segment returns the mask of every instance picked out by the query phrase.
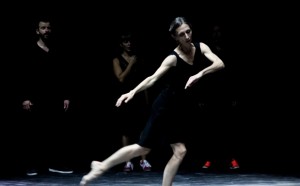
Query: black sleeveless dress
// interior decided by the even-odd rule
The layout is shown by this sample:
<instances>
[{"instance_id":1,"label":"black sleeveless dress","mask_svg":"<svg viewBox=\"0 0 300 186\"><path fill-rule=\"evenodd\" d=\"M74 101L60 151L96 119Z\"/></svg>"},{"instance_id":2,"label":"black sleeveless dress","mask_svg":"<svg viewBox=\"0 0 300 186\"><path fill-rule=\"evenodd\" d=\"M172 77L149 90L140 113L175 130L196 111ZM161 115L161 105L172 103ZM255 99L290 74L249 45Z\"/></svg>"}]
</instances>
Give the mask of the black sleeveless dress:
<instances>
[{"instance_id":1,"label":"black sleeveless dress","mask_svg":"<svg viewBox=\"0 0 300 186\"><path fill-rule=\"evenodd\" d=\"M147 118L146 117L146 98L144 93L139 93L141 94L136 95L135 99L132 100L126 104L122 105L122 107L113 107L114 117L115 124L114 124L116 131L119 135L123 135L130 136L133 141L137 141L139 138L145 122ZM119 96L131 90L140 82L144 79L145 70L144 69L141 62L137 62L132 68L129 74L123 83L115 81L113 94L115 95L113 101L113 105L115 102ZM123 71L128 67L128 63L121 54L116 57L119 59L120 66Z\"/></svg>"},{"instance_id":2,"label":"black sleeveless dress","mask_svg":"<svg viewBox=\"0 0 300 186\"><path fill-rule=\"evenodd\" d=\"M180 142L184 142L187 135L185 132L192 117L188 116L193 112L189 112L195 107L197 103L195 100L193 88L184 89L187 82L190 76L194 75L207 66L207 63L203 58L199 44L200 43L194 43L196 50L192 66L179 57L179 55L173 50L170 55L175 55L177 59L177 65L168 71L167 76L169 77L165 88L161 92L155 100L152 107L152 111L145 127L142 133L140 140L138 144L144 147L152 148L158 145L163 141L165 141L169 144Z\"/></svg>"}]
</instances>

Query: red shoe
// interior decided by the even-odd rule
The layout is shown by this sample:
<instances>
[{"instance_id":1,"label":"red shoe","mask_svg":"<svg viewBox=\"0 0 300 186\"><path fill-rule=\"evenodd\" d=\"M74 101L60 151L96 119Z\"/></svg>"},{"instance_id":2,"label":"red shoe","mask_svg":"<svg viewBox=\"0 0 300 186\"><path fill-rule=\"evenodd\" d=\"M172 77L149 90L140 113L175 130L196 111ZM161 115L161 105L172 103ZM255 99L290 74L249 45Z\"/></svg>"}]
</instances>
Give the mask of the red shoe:
<instances>
[{"instance_id":1,"label":"red shoe","mask_svg":"<svg viewBox=\"0 0 300 186\"><path fill-rule=\"evenodd\" d=\"M231 162L230 170L231 169L239 169L240 168L238 163L234 158Z\"/></svg>"},{"instance_id":2,"label":"red shoe","mask_svg":"<svg viewBox=\"0 0 300 186\"><path fill-rule=\"evenodd\" d=\"M210 167L211 166L211 162L210 161L206 161L206 163L201 167L205 169L206 169Z\"/></svg>"}]
</instances>

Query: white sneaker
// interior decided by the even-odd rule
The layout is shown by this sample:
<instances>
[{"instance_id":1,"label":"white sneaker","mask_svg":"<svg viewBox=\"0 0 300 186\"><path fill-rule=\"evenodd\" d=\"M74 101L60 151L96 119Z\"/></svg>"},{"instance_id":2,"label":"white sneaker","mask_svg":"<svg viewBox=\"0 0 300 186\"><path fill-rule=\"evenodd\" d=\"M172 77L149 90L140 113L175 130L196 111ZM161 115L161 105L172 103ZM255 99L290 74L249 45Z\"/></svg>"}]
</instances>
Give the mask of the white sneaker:
<instances>
[{"instance_id":1,"label":"white sneaker","mask_svg":"<svg viewBox=\"0 0 300 186\"><path fill-rule=\"evenodd\" d=\"M150 163L146 160L141 160L140 163L140 165L144 172L145 171L151 171L151 167Z\"/></svg>"},{"instance_id":2,"label":"white sneaker","mask_svg":"<svg viewBox=\"0 0 300 186\"><path fill-rule=\"evenodd\" d=\"M125 172L129 172L133 171L134 166L133 165L131 162L127 162L125 166L124 167L123 171Z\"/></svg>"}]
</instances>

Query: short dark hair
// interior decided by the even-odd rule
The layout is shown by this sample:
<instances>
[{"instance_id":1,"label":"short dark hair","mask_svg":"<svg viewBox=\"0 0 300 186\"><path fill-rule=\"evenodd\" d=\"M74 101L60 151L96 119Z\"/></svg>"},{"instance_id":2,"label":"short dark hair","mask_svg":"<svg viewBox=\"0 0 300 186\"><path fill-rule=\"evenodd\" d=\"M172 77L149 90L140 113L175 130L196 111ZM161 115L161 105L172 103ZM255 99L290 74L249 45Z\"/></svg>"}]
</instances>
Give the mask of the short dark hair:
<instances>
[{"instance_id":1,"label":"short dark hair","mask_svg":"<svg viewBox=\"0 0 300 186\"><path fill-rule=\"evenodd\" d=\"M42 15L38 16L35 18L34 23L36 30L39 26L39 23L42 22L48 22L52 23L52 18L48 15Z\"/></svg>"},{"instance_id":2,"label":"short dark hair","mask_svg":"<svg viewBox=\"0 0 300 186\"><path fill-rule=\"evenodd\" d=\"M183 24L188 24L191 28L191 25L187 20L185 17L176 17L171 23L169 28L169 32L173 35L177 34L176 33L176 29L179 27Z\"/></svg>"},{"instance_id":3,"label":"short dark hair","mask_svg":"<svg viewBox=\"0 0 300 186\"><path fill-rule=\"evenodd\" d=\"M125 41L132 41L133 37L133 34L129 31L124 31L126 32L122 32L120 35L120 39L119 37L120 41L120 43L124 42Z\"/></svg>"}]
</instances>

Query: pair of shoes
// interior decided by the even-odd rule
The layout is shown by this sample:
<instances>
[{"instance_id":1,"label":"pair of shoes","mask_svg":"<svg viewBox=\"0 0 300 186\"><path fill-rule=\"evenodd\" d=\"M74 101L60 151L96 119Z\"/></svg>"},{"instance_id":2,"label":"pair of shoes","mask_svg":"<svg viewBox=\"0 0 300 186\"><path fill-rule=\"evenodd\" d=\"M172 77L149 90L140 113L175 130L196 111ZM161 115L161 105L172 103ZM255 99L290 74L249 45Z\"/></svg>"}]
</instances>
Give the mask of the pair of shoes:
<instances>
[{"instance_id":1,"label":"pair of shoes","mask_svg":"<svg viewBox=\"0 0 300 186\"><path fill-rule=\"evenodd\" d=\"M211 162L210 161L206 161L204 165L201 167L204 169L206 169L210 167L211 166Z\"/></svg>"},{"instance_id":2,"label":"pair of shoes","mask_svg":"<svg viewBox=\"0 0 300 186\"><path fill-rule=\"evenodd\" d=\"M58 167L60 168L56 167L51 167L53 168L49 168L49 171L54 173L69 174L73 173L73 170L69 168L65 167Z\"/></svg>"},{"instance_id":3,"label":"pair of shoes","mask_svg":"<svg viewBox=\"0 0 300 186\"><path fill-rule=\"evenodd\" d=\"M239 169L240 168L238 163L234 158L231 162L230 170L231 169Z\"/></svg>"},{"instance_id":4,"label":"pair of shoes","mask_svg":"<svg viewBox=\"0 0 300 186\"><path fill-rule=\"evenodd\" d=\"M124 172L129 172L133 171L134 166L133 165L130 161L126 163L123 169Z\"/></svg>"},{"instance_id":5,"label":"pair of shoes","mask_svg":"<svg viewBox=\"0 0 300 186\"><path fill-rule=\"evenodd\" d=\"M151 167L150 163L146 160L141 160L140 163L140 165L144 172L145 171L151 171Z\"/></svg>"},{"instance_id":6,"label":"pair of shoes","mask_svg":"<svg viewBox=\"0 0 300 186\"><path fill-rule=\"evenodd\" d=\"M29 169L26 171L26 175L29 176L34 176L38 175L38 171L37 170L32 168L33 169Z\"/></svg>"}]
</instances>

